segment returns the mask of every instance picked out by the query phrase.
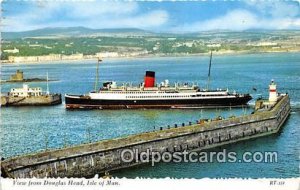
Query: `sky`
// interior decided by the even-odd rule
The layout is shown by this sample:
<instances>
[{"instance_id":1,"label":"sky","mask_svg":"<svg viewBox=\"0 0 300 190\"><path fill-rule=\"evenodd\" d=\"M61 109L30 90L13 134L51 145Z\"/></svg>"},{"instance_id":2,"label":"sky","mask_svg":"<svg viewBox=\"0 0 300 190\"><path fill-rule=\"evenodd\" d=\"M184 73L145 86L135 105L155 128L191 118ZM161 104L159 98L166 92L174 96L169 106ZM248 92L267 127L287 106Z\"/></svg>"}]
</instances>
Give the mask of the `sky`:
<instances>
[{"instance_id":1,"label":"sky","mask_svg":"<svg viewBox=\"0 0 300 190\"><path fill-rule=\"evenodd\" d=\"M25 31L49 27L71 27L80 26L97 29L110 28L137 28L157 32L172 32L176 33L195 32L215 30L225 30L240 31L252 29L261 29L274 30L291 29L300 30L300 0L291 0L287 1L283 0L266 1L258 0L237 0L233 1L215 0L187 1L135 1L85 0L67 0L63 1L41 0L7 0L1 2L2 8L2 31Z\"/></svg>"}]
</instances>

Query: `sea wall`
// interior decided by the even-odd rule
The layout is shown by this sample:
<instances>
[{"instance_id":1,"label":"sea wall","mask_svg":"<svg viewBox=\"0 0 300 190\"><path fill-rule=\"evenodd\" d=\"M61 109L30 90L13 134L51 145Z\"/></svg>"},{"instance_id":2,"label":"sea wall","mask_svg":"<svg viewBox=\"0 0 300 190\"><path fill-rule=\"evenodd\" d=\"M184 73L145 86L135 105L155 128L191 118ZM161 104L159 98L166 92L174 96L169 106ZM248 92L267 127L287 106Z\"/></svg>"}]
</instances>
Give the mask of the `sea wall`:
<instances>
[{"instance_id":1,"label":"sea wall","mask_svg":"<svg viewBox=\"0 0 300 190\"><path fill-rule=\"evenodd\" d=\"M31 177L87 177L113 170L134 166L142 163L135 160L129 163L122 162L121 157L122 150L129 149L140 152L150 149L161 152L169 151L169 152L189 150L201 150L249 139L272 134L277 132L283 124L289 115L290 111L289 95L285 95L280 97L279 101L270 110L258 111L253 114L224 120L206 122L201 124L174 127L169 129L162 129L158 131L149 132L133 135L126 137L107 140L56 150L48 151L7 159L2 162L1 168L6 176L18 178Z\"/></svg>"}]
</instances>

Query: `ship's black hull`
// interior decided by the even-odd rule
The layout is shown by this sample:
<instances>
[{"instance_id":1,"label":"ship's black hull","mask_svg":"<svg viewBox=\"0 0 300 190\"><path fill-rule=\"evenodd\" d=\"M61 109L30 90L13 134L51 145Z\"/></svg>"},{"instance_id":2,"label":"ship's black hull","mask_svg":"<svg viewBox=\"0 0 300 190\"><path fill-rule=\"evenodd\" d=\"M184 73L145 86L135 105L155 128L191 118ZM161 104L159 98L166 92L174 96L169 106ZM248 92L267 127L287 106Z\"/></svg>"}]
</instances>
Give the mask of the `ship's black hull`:
<instances>
[{"instance_id":1,"label":"ship's black hull","mask_svg":"<svg viewBox=\"0 0 300 190\"><path fill-rule=\"evenodd\" d=\"M77 109L81 108L90 109L118 109L151 108L198 108L207 107L205 108L214 107L228 107L232 106L233 107L246 105L253 98L249 95L241 97L238 96L230 98L226 97L222 98L198 99L177 99L143 100L105 100L91 99L87 96L73 97L65 96L66 109Z\"/></svg>"}]
</instances>

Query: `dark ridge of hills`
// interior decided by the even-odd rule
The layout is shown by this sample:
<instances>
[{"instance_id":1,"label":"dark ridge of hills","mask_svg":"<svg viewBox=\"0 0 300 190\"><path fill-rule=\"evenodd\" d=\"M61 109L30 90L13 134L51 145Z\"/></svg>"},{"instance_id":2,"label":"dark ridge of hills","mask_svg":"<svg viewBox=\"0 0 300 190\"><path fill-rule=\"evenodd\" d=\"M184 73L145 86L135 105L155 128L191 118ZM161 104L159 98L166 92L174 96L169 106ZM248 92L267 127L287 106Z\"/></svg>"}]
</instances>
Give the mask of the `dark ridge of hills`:
<instances>
[{"instance_id":1,"label":"dark ridge of hills","mask_svg":"<svg viewBox=\"0 0 300 190\"><path fill-rule=\"evenodd\" d=\"M86 35L108 34L114 35L119 34L141 35L148 35L152 33L150 32L135 28L129 28L107 29L92 29L84 27L48 27L46 28L45 28L34 30L18 32L2 32L2 38L5 39L27 38L31 37L54 36L63 36L70 37Z\"/></svg>"}]
</instances>

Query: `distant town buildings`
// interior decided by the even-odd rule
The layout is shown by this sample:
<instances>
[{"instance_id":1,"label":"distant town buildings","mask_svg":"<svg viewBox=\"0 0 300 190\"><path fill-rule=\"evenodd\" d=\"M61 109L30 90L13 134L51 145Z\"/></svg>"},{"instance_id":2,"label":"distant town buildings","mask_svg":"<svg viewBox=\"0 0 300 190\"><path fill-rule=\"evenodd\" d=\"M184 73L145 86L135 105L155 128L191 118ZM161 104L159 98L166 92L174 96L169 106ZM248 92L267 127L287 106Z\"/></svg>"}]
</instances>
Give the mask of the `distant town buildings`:
<instances>
[{"instance_id":1,"label":"distant town buildings","mask_svg":"<svg viewBox=\"0 0 300 190\"><path fill-rule=\"evenodd\" d=\"M221 47L221 44L217 43L219 44L210 44L206 45L207 47L212 48L216 48Z\"/></svg>"},{"instance_id":2,"label":"distant town buildings","mask_svg":"<svg viewBox=\"0 0 300 190\"><path fill-rule=\"evenodd\" d=\"M8 58L8 62L12 63L25 62L35 62L52 61L69 60L77 60L84 59L84 55L82 54L63 55L60 54L48 54L50 55L34 56L9 56Z\"/></svg>"},{"instance_id":3,"label":"distant town buildings","mask_svg":"<svg viewBox=\"0 0 300 190\"><path fill-rule=\"evenodd\" d=\"M53 54L38 56L9 56L8 58L8 62L11 63L31 62L43 62L52 61L71 60L77 60L90 59L94 59L99 57L102 58L109 58L126 57L130 57L146 55L149 53L147 50L141 50L139 51L133 51L118 53L120 52L101 52L97 53L94 55L84 55L81 53L74 54L68 55L57 54Z\"/></svg>"},{"instance_id":4,"label":"distant town buildings","mask_svg":"<svg viewBox=\"0 0 300 190\"><path fill-rule=\"evenodd\" d=\"M194 44L194 42L186 42L182 44L186 46L188 47L192 47Z\"/></svg>"},{"instance_id":5,"label":"distant town buildings","mask_svg":"<svg viewBox=\"0 0 300 190\"><path fill-rule=\"evenodd\" d=\"M98 57L105 58L114 57L118 57L119 56L118 52L98 52L100 53L96 53L97 58Z\"/></svg>"},{"instance_id":6,"label":"distant town buildings","mask_svg":"<svg viewBox=\"0 0 300 190\"><path fill-rule=\"evenodd\" d=\"M271 42L260 42L256 43L248 43L247 46L254 46L258 47L263 46L277 46L278 44L279 43Z\"/></svg>"},{"instance_id":7,"label":"distant town buildings","mask_svg":"<svg viewBox=\"0 0 300 190\"><path fill-rule=\"evenodd\" d=\"M49 47L51 46L44 45L44 48L48 49L52 49L54 47Z\"/></svg>"},{"instance_id":8,"label":"distant town buildings","mask_svg":"<svg viewBox=\"0 0 300 190\"><path fill-rule=\"evenodd\" d=\"M12 63L16 62L14 63L25 62L38 62L38 60L37 56L9 56L8 58L8 62Z\"/></svg>"},{"instance_id":9,"label":"distant town buildings","mask_svg":"<svg viewBox=\"0 0 300 190\"><path fill-rule=\"evenodd\" d=\"M148 54L148 51L146 50L140 50L142 51L138 51L122 52L123 53L115 52L102 52L96 53L96 57L107 58L125 57L128 57L139 56Z\"/></svg>"},{"instance_id":10,"label":"distant town buildings","mask_svg":"<svg viewBox=\"0 0 300 190\"><path fill-rule=\"evenodd\" d=\"M84 58L84 55L81 53L76 53L78 54L65 55L61 55L61 60L79 60Z\"/></svg>"},{"instance_id":11,"label":"distant town buildings","mask_svg":"<svg viewBox=\"0 0 300 190\"><path fill-rule=\"evenodd\" d=\"M171 46L174 48L182 47L185 46L190 48L197 45L195 44L199 42L195 41L188 41L186 42L178 42Z\"/></svg>"},{"instance_id":12,"label":"distant town buildings","mask_svg":"<svg viewBox=\"0 0 300 190\"><path fill-rule=\"evenodd\" d=\"M43 45L37 44L30 44L29 47L41 47Z\"/></svg>"},{"instance_id":13,"label":"distant town buildings","mask_svg":"<svg viewBox=\"0 0 300 190\"><path fill-rule=\"evenodd\" d=\"M159 50L160 46L160 42L157 42L152 49L155 51Z\"/></svg>"},{"instance_id":14,"label":"distant town buildings","mask_svg":"<svg viewBox=\"0 0 300 190\"><path fill-rule=\"evenodd\" d=\"M61 59L61 55L59 54L48 54L50 55L38 56L37 55L37 60L40 61L47 61L56 60L60 60Z\"/></svg>"},{"instance_id":15,"label":"distant town buildings","mask_svg":"<svg viewBox=\"0 0 300 190\"><path fill-rule=\"evenodd\" d=\"M14 54L19 53L19 49L15 48L13 49L2 50L4 51L2 52L9 53L13 53Z\"/></svg>"},{"instance_id":16,"label":"distant town buildings","mask_svg":"<svg viewBox=\"0 0 300 190\"><path fill-rule=\"evenodd\" d=\"M132 57L136 56L147 55L148 53L148 51L146 50L141 50L143 51L138 51L128 52L124 54L126 57Z\"/></svg>"}]
</instances>

